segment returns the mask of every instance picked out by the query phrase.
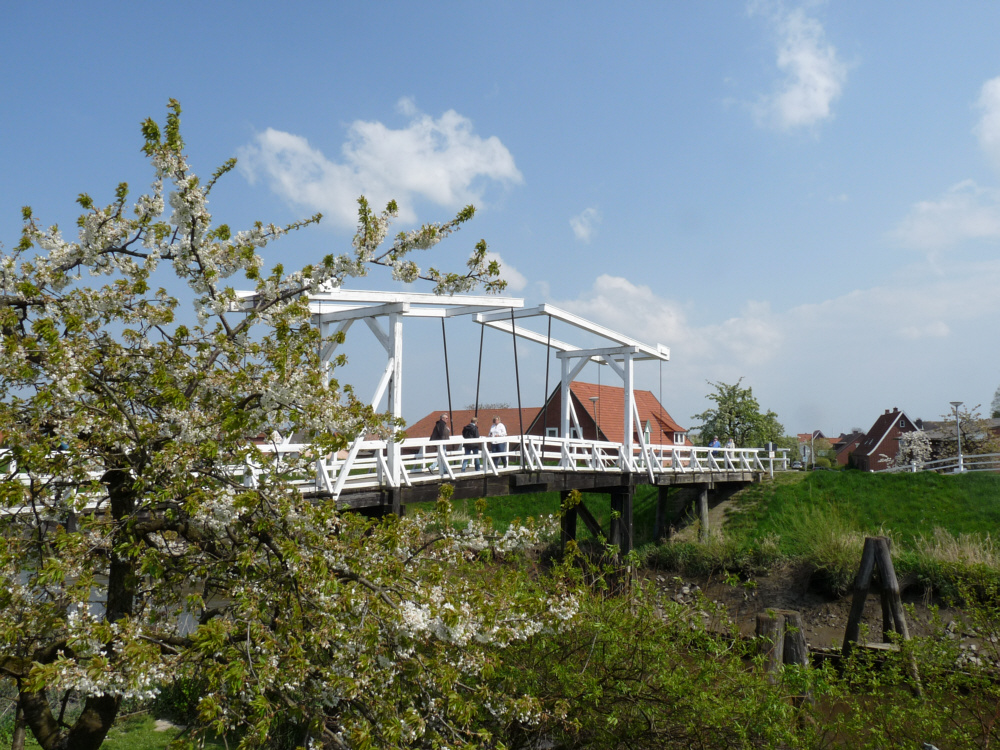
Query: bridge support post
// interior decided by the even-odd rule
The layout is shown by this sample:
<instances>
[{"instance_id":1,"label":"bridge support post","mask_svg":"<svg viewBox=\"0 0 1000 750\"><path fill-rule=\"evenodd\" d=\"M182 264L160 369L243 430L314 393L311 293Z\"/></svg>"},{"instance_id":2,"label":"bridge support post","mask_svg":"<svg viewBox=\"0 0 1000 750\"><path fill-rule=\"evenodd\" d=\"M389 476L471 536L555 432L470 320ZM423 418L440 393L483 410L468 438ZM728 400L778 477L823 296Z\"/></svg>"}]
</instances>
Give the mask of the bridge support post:
<instances>
[{"instance_id":1,"label":"bridge support post","mask_svg":"<svg viewBox=\"0 0 1000 750\"><path fill-rule=\"evenodd\" d=\"M661 485L657 489L657 501L654 528L654 542L656 543L667 534L668 528L666 519L669 487Z\"/></svg>"},{"instance_id":2,"label":"bridge support post","mask_svg":"<svg viewBox=\"0 0 1000 750\"><path fill-rule=\"evenodd\" d=\"M394 488L390 490L391 504L391 512L398 518L402 518L404 511L401 499L401 490L398 488Z\"/></svg>"},{"instance_id":3,"label":"bridge support post","mask_svg":"<svg viewBox=\"0 0 1000 750\"><path fill-rule=\"evenodd\" d=\"M630 481L628 486L613 489L611 493L611 504L612 516L610 524L610 544L618 546L620 554L626 555L632 550L633 540L633 516L632 512L633 498L633 491ZM624 475L627 480L629 475Z\"/></svg>"},{"instance_id":4,"label":"bridge support post","mask_svg":"<svg viewBox=\"0 0 1000 750\"><path fill-rule=\"evenodd\" d=\"M576 537L578 512L577 507L567 508L565 506L571 491L560 491L560 504L563 509L561 520L561 545L564 550L569 541L575 541Z\"/></svg>"},{"instance_id":5,"label":"bridge support post","mask_svg":"<svg viewBox=\"0 0 1000 750\"><path fill-rule=\"evenodd\" d=\"M707 542L709 538L709 505L708 501L709 485L704 483L700 488L697 503L700 526L699 539L703 542Z\"/></svg>"}]
</instances>

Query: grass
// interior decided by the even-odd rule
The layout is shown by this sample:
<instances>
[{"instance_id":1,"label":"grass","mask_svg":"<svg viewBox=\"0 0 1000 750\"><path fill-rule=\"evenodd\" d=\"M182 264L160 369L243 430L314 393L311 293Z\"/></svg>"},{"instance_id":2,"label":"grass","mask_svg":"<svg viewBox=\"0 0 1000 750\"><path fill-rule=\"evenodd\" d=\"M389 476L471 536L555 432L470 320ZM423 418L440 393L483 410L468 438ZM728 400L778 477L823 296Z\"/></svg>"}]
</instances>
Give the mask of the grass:
<instances>
[{"instance_id":1,"label":"grass","mask_svg":"<svg viewBox=\"0 0 1000 750\"><path fill-rule=\"evenodd\" d=\"M737 496L735 506L728 518L722 538L696 551L672 544L654 551L648 557L651 564L705 572L706 566L744 573L752 572L755 551L772 548L774 560L802 560L813 567L818 585L834 595L845 594L856 573L865 536L882 535L891 537L898 574L911 575L942 592L955 592L957 581L972 576L989 579L1000 577L1000 555L987 531L1000 524L1000 506L994 500L1000 493L1000 476L992 474L941 475L929 474L880 475L848 471L783 474L771 482L747 488Z\"/></svg>"},{"instance_id":2,"label":"grass","mask_svg":"<svg viewBox=\"0 0 1000 750\"><path fill-rule=\"evenodd\" d=\"M932 535L934 528L941 528L956 536L975 534L1000 526L1000 505L995 501L1000 494L1000 475L985 473L957 475L941 475L929 473L883 475L852 471L792 473L779 476L774 484L758 485L741 495L737 510L728 525L729 532L759 537L775 533L782 535L790 518L803 509L816 508L832 512L863 534L875 534L884 529L891 530L901 544L912 547L918 539ZM796 552L793 545L784 550L790 553Z\"/></svg>"},{"instance_id":3,"label":"grass","mask_svg":"<svg viewBox=\"0 0 1000 750\"><path fill-rule=\"evenodd\" d=\"M169 728L163 731L156 731L156 719L147 713L127 717L116 722L109 732L102 746L102 750L164 750L177 737L181 730L177 728ZM213 750L225 748L224 742L208 740L203 746ZM25 748L40 748L29 731L25 743ZM9 743L9 737L5 738Z\"/></svg>"},{"instance_id":4,"label":"grass","mask_svg":"<svg viewBox=\"0 0 1000 750\"><path fill-rule=\"evenodd\" d=\"M805 561L814 568L818 585L839 596L847 592L856 571L865 536L889 535L900 575L911 574L940 590L953 590L955 580L971 572L1000 579L1000 548L995 548L988 531L1000 527L1000 475L983 473L958 475L916 474L882 475L851 471L790 472L777 475L774 480L748 487L736 495L723 529L714 529L708 542L676 542L654 547L653 531L658 488L640 484L633 498L634 545L649 565L702 575L723 570L753 576L784 560ZM514 519L560 512L558 492L507 496L488 499L486 512L501 531ZM612 513L609 494L584 494L584 502L607 534ZM582 522L578 526L578 541L585 542L593 537Z\"/></svg>"}]
</instances>

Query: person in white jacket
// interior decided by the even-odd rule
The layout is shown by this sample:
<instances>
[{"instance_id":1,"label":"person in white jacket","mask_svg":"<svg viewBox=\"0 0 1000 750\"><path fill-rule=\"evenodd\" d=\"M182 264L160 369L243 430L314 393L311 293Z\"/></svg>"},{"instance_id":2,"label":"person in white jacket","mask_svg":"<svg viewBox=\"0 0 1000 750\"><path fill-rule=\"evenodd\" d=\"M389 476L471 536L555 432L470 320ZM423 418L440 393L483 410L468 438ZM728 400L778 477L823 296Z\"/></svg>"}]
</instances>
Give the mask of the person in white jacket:
<instances>
[{"instance_id":1,"label":"person in white jacket","mask_svg":"<svg viewBox=\"0 0 1000 750\"><path fill-rule=\"evenodd\" d=\"M499 439L507 437L507 431L505 426L501 421L499 416L494 416L492 422L488 435L493 440L490 447L490 452L496 454L505 454L507 450L507 442ZM496 458L496 464L499 465L507 466L507 460L505 455L501 455Z\"/></svg>"}]
</instances>

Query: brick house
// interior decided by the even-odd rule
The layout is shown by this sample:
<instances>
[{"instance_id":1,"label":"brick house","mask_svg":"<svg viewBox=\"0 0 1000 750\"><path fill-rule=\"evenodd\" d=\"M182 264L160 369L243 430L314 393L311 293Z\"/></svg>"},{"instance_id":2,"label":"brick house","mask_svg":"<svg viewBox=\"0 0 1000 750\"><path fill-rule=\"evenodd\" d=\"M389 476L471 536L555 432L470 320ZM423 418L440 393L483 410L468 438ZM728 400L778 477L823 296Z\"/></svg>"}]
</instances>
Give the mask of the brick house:
<instances>
[{"instance_id":1,"label":"brick house","mask_svg":"<svg viewBox=\"0 0 1000 750\"><path fill-rule=\"evenodd\" d=\"M891 411L887 409L875 422L853 453L853 466L864 471L874 471L885 468L885 464L880 462L880 456L884 454L894 460L899 451L899 437L903 434L918 430L917 425L904 413L894 407Z\"/></svg>"},{"instance_id":2,"label":"brick house","mask_svg":"<svg viewBox=\"0 0 1000 750\"><path fill-rule=\"evenodd\" d=\"M836 452L835 459L838 466L847 466L850 462L853 455L865 437L865 433L855 431L850 433L844 433L833 442L833 447Z\"/></svg>"}]
</instances>

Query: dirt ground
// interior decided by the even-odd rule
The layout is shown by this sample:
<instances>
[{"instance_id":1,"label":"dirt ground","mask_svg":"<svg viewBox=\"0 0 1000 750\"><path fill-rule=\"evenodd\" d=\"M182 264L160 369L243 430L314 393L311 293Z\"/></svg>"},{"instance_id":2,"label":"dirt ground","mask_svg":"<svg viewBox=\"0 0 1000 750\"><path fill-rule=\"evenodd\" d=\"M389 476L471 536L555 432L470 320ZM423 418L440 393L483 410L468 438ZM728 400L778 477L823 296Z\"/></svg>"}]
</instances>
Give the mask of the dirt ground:
<instances>
[{"instance_id":1,"label":"dirt ground","mask_svg":"<svg viewBox=\"0 0 1000 750\"><path fill-rule=\"evenodd\" d=\"M801 615L807 643L812 650L840 649L852 603L851 595L837 600L820 594L810 584L810 575L807 569L788 566L756 578L752 586L730 585L720 579L704 578L677 578L672 574L660 571L647 571L646 576L675 601L685 604L695 604L699 591L705 600L723 605L729 618L737 623L742 633L752 635L755 629L756 615L769 609L797 610ZM971 645L978 643L975 634L965 631L959 611L947 608L928 598L920 588L912 586L903 590L903 602L907 607L907 626L911 636L931 635L936 631L932 621L932 605L939 605L940 625L947 627L950 637L959 638ZM878 594L873 592L867 598L863 620L868 626L871 640L881 640L882 614Z\"/></svg>"}]
</instances>

